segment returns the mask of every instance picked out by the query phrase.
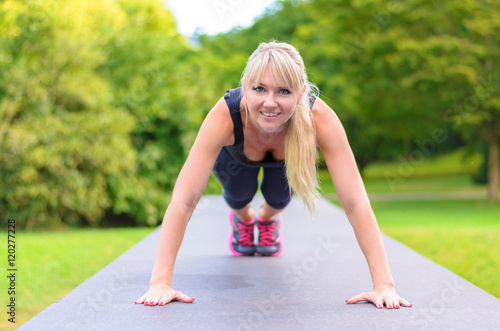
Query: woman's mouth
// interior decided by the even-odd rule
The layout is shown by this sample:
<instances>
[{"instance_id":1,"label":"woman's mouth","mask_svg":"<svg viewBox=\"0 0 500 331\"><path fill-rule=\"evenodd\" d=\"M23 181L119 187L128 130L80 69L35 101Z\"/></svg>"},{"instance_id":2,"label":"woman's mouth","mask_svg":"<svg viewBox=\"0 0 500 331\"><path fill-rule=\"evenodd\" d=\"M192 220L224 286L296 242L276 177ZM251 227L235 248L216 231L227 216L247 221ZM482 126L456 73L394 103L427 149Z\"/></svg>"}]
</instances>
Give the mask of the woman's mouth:
<instances>
[{"instance_id":1,"label":"woman's mouth","mask_svg":"<svg viewBox=\"0 0 500 331\"><path fill-rule=\"evenodd\" d=\"M259 112L266 117L275 117L281 113L277 113L263 112Z\"/></svg>"}]
</instances>

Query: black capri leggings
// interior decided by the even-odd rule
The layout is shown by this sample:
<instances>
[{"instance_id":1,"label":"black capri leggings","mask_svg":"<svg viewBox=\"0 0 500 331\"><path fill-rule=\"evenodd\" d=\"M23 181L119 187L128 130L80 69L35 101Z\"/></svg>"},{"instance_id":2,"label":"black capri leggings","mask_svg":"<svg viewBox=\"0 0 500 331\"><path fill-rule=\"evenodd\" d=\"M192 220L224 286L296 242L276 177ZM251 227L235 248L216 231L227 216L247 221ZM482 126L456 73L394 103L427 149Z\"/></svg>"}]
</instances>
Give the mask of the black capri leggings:
<instances>
[{"instance_id":1,"label":"black capri leggings","mask_svg":"<svg viewBox=\"0 0 500 331\"><path fill-rule=\"evenodd\" d=\"M214 173L221 183L223 187L223 196L229 206L233 209L241 209L251 202L257 191L258 185L258 176L260 167L254 167L245 165L234 159L229 153L222 149L213 168ZM263 167L263 178L260 188L265 200L272 208L279 209L285 208L289 203L291 199L288 183L286 176L284 165L274 165L267 167Z\"/></svg>"}]
</instances>

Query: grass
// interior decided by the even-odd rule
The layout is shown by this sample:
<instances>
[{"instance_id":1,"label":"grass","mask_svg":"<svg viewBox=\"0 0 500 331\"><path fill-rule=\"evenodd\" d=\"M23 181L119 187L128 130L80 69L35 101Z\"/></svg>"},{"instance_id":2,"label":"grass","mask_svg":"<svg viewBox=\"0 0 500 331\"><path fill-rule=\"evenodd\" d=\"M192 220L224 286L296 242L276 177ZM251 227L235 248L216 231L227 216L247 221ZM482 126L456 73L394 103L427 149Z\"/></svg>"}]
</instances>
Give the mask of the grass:
<instances>
[{"instance_id":1,"label":"grass","mask_svg":"<svg viewBox=\"0 0 500 331\"><path fill-rule=\"evenodd\" d=\"M363 178L366 189L368 193L395 193L418 192L482 191L486 190L485 185L478 185L473 182L472 175L476 172L480 162L480 155L476 154L468 156L464 150L458 150L451 153L437 157L429 157L421 162L411 162L405 159L401 159L395 162L375 163L371 164L364 169L363 174ZM319 176L323 193L334 193L335 191L327 170L319 170Z\"/></svg>"},{"instance_id":2,"label":"grass","mask_svg":"<svg viewBox=\"0 0 500 331\"><path fill-rule=\"evenodd\" d=\"M456 201L375 201L372 205L382 232L401 242L430 259L452 271L493 295L500 298L500 228L500 204L492 204L487 201L474 200Z\"/></svg>"},{"instance_id":3,"label":"grass","mask_svg":"<svg viewBox=\"0 0 500 331\"><path fill-rule=\"evenodd\" d=\"M457 175L435 175L423 177L421 176L413 176L406 178L398 182L393 182L384 178L372 178L365 176L364 181L365 187L368 193L398 193L421 192L459 192L486 191L485 185L478 185L473 182L470 175L462 174ZM335 191L329 174L327 170L319 170L318 175L321 185L322 193L334 193Z\"/></svg>"},{"instance_id":4,"label":"grass","mask_svg":"<svg viewBox=\"0 0 500 331\"><path fill-rule=\"evenodd\" d=\"M16 232L16 266L18 270L16 280L16 324L14 325L3 318L0 324L0 329L11 329L19 326L50 305L108 264L151 232L153 228L119 228L117 229L85 229L69 230L58 232L42 232L38 233ZM1 284L2 289L8 288L7 277L2 277ZM2 248L0 255L2 261L7 261L6 250Z\"/></svg>"},{"instance_id":5,"label":"grass","mask_svg":"<svg viewBox=\"0 0 500 331\"><path fill-rule=\"evenodd\" d=\"M375 162L366 167L363 174L367 178L384 178L390 174L394 176L398 175L405 177L425 177L467 175L475 172L479 167L481 160L481 154L473 154L469 155L466 151L461 149L437 157L431 156L427 157L421 160L408 158L402 158L393 162Z\"/></svg>"},{"instance_id":6,"label":"grass","mask_svg":"<svg viewBox=\"0 0 500 331\"><path fill-rule=\"evenodd\" d=\"M500 207L500 203L492 204L484 200L476 200L420 201L372 201L372 205L382 232L410 247L421 254L452 271L500 299ZM475 185L471 179L471 174L475 172L479 163L477 154L465 159L463 151L456 151L447 155L434 158L428 158L421 163L408 166L407 161L401 160L397 162L372 164L364 170L364 182L368 193L448 192L485 191L485 185ZM327 171L320 171L319 176L322 192L327 196L335 192Z\"/></svg>"}]
</instances>

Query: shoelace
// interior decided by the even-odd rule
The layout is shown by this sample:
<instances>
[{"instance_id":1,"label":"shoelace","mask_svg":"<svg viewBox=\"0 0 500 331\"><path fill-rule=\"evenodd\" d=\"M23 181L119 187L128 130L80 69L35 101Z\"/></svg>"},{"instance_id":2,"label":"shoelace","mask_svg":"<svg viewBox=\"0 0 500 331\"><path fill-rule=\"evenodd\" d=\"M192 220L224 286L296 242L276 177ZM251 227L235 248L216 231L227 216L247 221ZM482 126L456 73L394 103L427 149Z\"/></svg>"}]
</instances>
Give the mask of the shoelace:
<instances>
[{"instance_id":1,"label":"shoelace","mask_svg":"<svg viewBox=\"0 0 500 331\"><path fill-rule=\"evenodd\" d=\"M274 233L276 226L276 222L273 222L269 224L262 224L258 223L259 233L259 241L258 245L261 246L269 246L274 245L276 240L274 237Z\"/></svg>"},{"instance_id":2,"label":"shoelace","mask_svg":"<svg viewBox=\"0 0 500 331\"><path fill-rule=\"evenodd\" d=\"M239 243L242 245L249 246L254 245L253 240L253 236L254 224L248 225L243 224L242 222L238 222L238 231L240 235L240 238Z\"/></svg>"}]
</instances>

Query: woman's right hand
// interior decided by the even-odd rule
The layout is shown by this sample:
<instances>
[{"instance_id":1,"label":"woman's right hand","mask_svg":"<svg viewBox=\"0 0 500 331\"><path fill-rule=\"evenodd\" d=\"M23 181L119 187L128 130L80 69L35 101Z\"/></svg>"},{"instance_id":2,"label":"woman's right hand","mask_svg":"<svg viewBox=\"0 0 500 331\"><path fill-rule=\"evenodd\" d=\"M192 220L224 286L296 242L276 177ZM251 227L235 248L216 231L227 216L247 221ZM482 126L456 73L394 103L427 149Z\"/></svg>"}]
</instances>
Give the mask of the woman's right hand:
<instances>
[{"instance_id":1,"label":"woman's right hand","mask_svg":"<svg viewBox=\"0 0 500 331\"><path fill-rule=\"evenodd\" d=\"M180 300L187 303L192 303L195 299L188 296L179 291L173 290L170 286L160 285L151 285L148 291L140 298L134 303L138 304L142 304L150 306L159 305L165 305L171 301Z\"/></svg>"}]
</instances>

